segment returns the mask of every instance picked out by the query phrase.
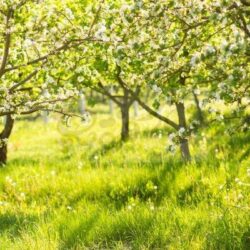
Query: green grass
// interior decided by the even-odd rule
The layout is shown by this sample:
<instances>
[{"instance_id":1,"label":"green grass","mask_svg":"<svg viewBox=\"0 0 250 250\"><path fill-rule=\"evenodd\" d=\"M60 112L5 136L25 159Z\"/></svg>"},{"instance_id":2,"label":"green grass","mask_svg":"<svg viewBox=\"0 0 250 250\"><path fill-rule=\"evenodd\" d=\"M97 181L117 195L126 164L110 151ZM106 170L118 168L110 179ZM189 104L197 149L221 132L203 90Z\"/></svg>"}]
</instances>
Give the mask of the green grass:
<instances>
[{"instance_id":1,"label":"green grass","mask_svg":"<svg viewBox=\"0 0 250 250\"><path fill-rule=\"evenodd\" d=\"M112 117L104 113L94 116L91 124L80 124L74 121L72 127L67 127L55 120L46 126L39 121L35 122L20 121L16 125L9 147L9 164L0 171L0 250L27 249L45 249L184 249L250 249L250 186L250 177L246 176L250 165L249 134L238 134L231 137L224 134L222 125L201 131L199 135L191 140L191 150L194 157L192 163L183 165L178 152L172 156L165 149L169 130L156 120L150 119L142 114L139 118L132 119L131 130L131 140L123 145L119 141L119 117ZM238 177L242 183L235 181ZM202 133L206 135L203 139Z\"/></svg>"}]
</instances>

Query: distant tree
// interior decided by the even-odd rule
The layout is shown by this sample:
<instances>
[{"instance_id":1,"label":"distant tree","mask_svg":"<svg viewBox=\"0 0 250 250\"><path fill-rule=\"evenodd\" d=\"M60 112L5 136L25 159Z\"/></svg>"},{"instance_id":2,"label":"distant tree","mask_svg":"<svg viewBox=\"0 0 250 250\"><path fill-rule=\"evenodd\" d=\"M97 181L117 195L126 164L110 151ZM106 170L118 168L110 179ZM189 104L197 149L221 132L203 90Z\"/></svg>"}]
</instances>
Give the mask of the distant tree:
<instances>
[{"instance_id":1,"label":"distant tree","mask_svg":"<svg viewBox=\"0 0 250 250\"><path fill-rule=\"evenodd\" d=\"M199 123L204 122L203 106L208 103L207 107L210 111L209 116L220 119L224 116L217 111L212 113L210 108L214 100L220 96L224 101L235 94L235 98L240 96L239 89L235 90L236 86L242 85L249 78L235 77L234 82L228 84L226 94L223 82L227 76L232 80L229 72L237 71L236 76L243 76L243 72L248 74L246 69L240 69L240 65L247 68L248 58L247 54L248 28L249 19L247 15L247 1L240 1L240 4L229 1L138 1L120 1L109 3L102 17L102 21L99 31L100 38L105 42L92 48L96 56L95 62L89 61L96 70L90 81L95 87L100 81L107 84L116 82L133 97L137 100L144 109L173 128L177 132L169 136L172 142L170 149L172 150L176 143L180 144L183 159L190 160L190 154L188 140L194 128L198 123L194 121L189 122L185 110L185 102L194 97L198 113ZM177 109L177 120L165 116L156 111L164 98ZM142 101L135 89L140 88L141 94L149 87L158 94L152 106ZM231 47L235 52L225 53L219 48L225 39L239 44ZM232 36L232 30L238 35L244 32L246 37L243 41L240 37L237 41ZM198 97L200 92L203 96L200 101ZM242 50L237 50L238 46L242 46ZM242 93L246 88L240 88Z\"/></svg>"},{"instance_id":2,"label":"distant tree","mask_svg":"<svg viewBox=\"0 0 250 250\"><path fill-rule=\"evenodd\" d=\"M119 107L121 114L121 141L127 141L129 137L129 130L130 116L129 112L131 107L135 100L134 93L133 95L121 84L117 78L117 74L115 70L111 71L113 70L107 71L106 65L107 66L100 56L98 56L98 53L103 53L105 52L96 48L92 48L89 52L87 59L92 58L89 60L80 62L83 63L78 65L75 82L77 83L77 88L85 87L97 92L107 97ZM138 94L140 90L138 86L136 93Z\"/></svg>"},{"instance_id":3,"label":"distant tree","mask_svg":"<svg viewBox=\"0 0 250 250\"><path fill-rule=\"evenodd\" d=\"M110 93L100 81L98 85L93 87L93 89L105 95L111 99L115 104L117 104L120 109L121 113L121 125L122 123L121 130L121 140L123 141L127 141L129 137L129 133L130 115L130 109L132 105L135 101L136 100L134 96L125 88L121 85L118 86L120 86L120 90L117 94L115 93ZM134 95L139 94L140 89L138 87L136 94Z\"/></svg>"},{"instance_id":4,"label":"distant tree","mask_svg":"<svg viewBox=\"0 0 250 250\"><path fill-rule=\"evenodd\" d=\"M196 1L189 3L184 3L180 1L137 1L124 1L113 3L109 3L108 6L102 14L102 23L99 30L100 39L105 42L94 46L90 50L95 56L91 56L87 63L91 69L83 69L84 74L89 74L89 81L86 83L97 88L101 84L106 86L115 83L119 85L130 98L134 98L149 113L173 128L176 132L173 139L173 135L170 136L173 142L180 144L182 155L185 160L189 160L191 157L189 149L188 139L192 131L195 121L188 124L185 109L185 100L189 98L196 89L199 89L199 83L195 82L192 77L196 70L194 66L197 50L202 50L207 57L214 52L213 47L205 42L210 34L206 30L213 29L208 10L204 15L200 11L200 6L196 5ZM177 120L165 116L157 112L161 101L167 99L170 105L175 105L177 113ZM152 106L144 102L139 93L139 88L142 95L150 88L157 94ZM174 144L171 144L170 150L174 149ZM93 62L92 58L96 58Z\"/></svg>"}]
</instances>

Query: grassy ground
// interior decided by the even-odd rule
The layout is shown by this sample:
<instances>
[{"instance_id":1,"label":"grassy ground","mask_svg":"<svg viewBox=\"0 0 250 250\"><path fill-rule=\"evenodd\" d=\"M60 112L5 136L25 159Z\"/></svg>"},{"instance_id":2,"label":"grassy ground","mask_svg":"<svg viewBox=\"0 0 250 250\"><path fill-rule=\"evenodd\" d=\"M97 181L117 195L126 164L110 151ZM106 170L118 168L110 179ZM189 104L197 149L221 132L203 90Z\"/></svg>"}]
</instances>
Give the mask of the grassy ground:
<instances>
[{"instance_id":1,"label":"grassy ground","mask_svg":"<svg viewBox=\"0 0 250 250\"><path fill-rule=\"evenodd\" d=\"M178 153L171 155L165 149L168 131L162 124L143 115L133 120L131 127L132 137L130 141L124 144L119 144L119 119L106 114L100 114L87 125L74 123L70 129L56 121L51 121L46 127L41 121L33 122L18 122L10 142L9 161L8 165L0 171L0 249L44 250L65 249L217 249L250 249L250 178L247 174L250 164L249 135L238 134L231 137L224 134L219 126L204 130L191 141L191 151L195 157L192 163L186 165L182 164Z\"/></svg>"}]
</instances>

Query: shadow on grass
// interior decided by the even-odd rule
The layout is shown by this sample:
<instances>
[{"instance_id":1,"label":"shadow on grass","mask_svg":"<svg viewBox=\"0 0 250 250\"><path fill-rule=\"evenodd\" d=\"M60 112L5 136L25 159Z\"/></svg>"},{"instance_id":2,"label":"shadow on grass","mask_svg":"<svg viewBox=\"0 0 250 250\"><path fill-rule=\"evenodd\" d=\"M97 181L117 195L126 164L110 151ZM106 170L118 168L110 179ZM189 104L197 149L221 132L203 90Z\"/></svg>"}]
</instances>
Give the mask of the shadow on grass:
<instances>
[{"instance_id":1,"label":"shadow on grass","mask_svg":"<svg viewBox=\"0 0 250 250\"><path fill-rule=\"evenodd\" d=\"M61 250L74 249L95 249L97 248L90 248L94 245L99 247L97 249L118 249L114 246L119 242L123 242L123 245L130 246L134 249L140 249L139 245L148 241L148 234L149 234L155 222L153 215L144 214L142 210L135 213L127 213L122 212L111 214L105 214L101 218L99 213L95 212L91 217L86 219L82 219L80 223L76 226L72 228L69 221L68 225L64 224L60 229L60 236L62 243L59 249ZM77 219L74 216L72 219L73 220Z\"/></svg>"},{"instance_id":2,"label":"shadow on grass","mask_svg":"<svg viewBox=\"0 0 250 250\"><path fill-rule=\"evenodd\" d=\"M246 250L250 249L250 225L248 229L247 229L243 235L242 240L243 249Z\"/></svg>"},{"instance_id":3,"label":"shadow on grass","mask_svg":"<svg viewBox=\"0 0 250 250\"><path fill-rule=\"evenodd\" d=\"M235 158L235 157L238 153L239 155L239 161L243 161L245 159L249 157L250 153L250 133L240 133L242 134L237 134L232 136L228 141L228 145L230 150L230 154L234 154L232 155L233 157L231 158ZM245 151L243 153L239 154L240 150L241 151Z\"/></svg>"},{"instance_id":4,"label":"shadow on grass","mask_svg":"<svg viewBox=\"0 0 250 250\"><path fill-rule=\"evenodd\" d=\"M93 162L94 157L97 156L102 156L115 149L118 150L121 148L124 143L124 142L119 141L115 140L112 140L111 142L104 144L98 149L93 152L90 156L89 158L91 162L92 160Z\"/></svg>"},{"instance_id":5,"label":"shadow on grass","mask_svg":"<svg viewBox=\"0 0 250 250\"><path fill-rule=\"evenodd\" d=\"M103 204L108 207L112 207L118 210L122 209L127 203L129 199L134 198L138 199L142 202L147 202L149 199L159 205L163 199L169 196L171 192L171 188L179 172L183 166L183 162L174 158L163 158L157 153L151 153L148 161L143 163L144 167L150 169L149 174L145 174L142 171L142 175L138 174L138 179L136 179L132 182L125 180L121 183L117 183L117 185L107 182L99 193L88 192L88 190L83 189L72 197L69 202L74 206L83 200L87 200L93 202L97 200ZM139 167L135 166L135 170L137 171ZM117 171L119 171L119 166L117 166ZM133 171L130 170L132 175Z\"/></svg>"},{"instance_id":6,"label":"shadow on grass","mask_svg":"<svg viewBox=\"0 0 250 250\"><path fill-rule=\"evenodd\" d=\"M102 156L108 153L113 150L119 150L122 146L126 144L126 142L122 142L121 140L112 140L111 142L104 144L98 149L93 152L90 157L90 160L92 160L96 155L101 156ZM139 135L143 137L149 137L163 135L167 135L170 130L166 127L167 128L155 128L147 130L143 130ZM133 135L133 131L131 131L131 135L128 141L128 142L132 142L132 140L136 137L134 133Z\"/></svg>"},{"instance_id":7,"label":"shadow on grass","mask_svg":"<svg viewBox=\"0 0 250 250\"><path fill-rule=\"evenodd\" d=\"M30 228L34 227L36 222L38 221L38 217L33 215L29 215L19 214L18 215L7 213L8 214L4 214L0 215L0 235L5 234L3 233L8 233L8 235L14 238L18 236L19 236L21 230L25 228Z\"/></svg>"},{"instance_id":8,"label":"shadow on grass","mask_svg":"<svg viewBox=\"0 0 250 250\"><path fill-rule=\"evenodd\" d=\"M98 221L99 217L99 213L95 212L91 217L86 219L82 220L81 221L76 227L70 228L70 225L65 225L61 226L59 230L60 232L60 236L62 240L62 243L59 249L62 250L75 249L75 247L83 244L87 239L90 232Z\"/></svg>"},{"instance_id":9,"label":"shadow on grass","mask_svg":"<svg viewBox=\"0 0 250 250\"><path fill-rule=\"evenodd\" d=\"M29 157L25 156L26 157L20 157L12 159L8 161L7 166L22 166L29 167L38 165L40 161L39 159L34 159L33 157Z\"/></svg>"},{"instance_id":10,"label":"shadow on grass","mask_svg":"<svg viewBox=\"0 0 250 250\"><path fill-rule=\"evenodd\" d=\"M106 229L101 229L98 233L96 241L103 249L118 249L114 246L118 243L124 243L121 245L129 247L121 249L142 249L140 246L147 242L148 242L149 235L152 231L155 222L154 215L147 215L142 211L137 211L133 215L126 213L124 214L122 213L112 218L112 220L108 219L106 222L111 221Z\"/></svg>"},{"instance_id":11,"label":"shadow on grass","mask_svg":"<svg viewBox=\"0 0 250 250\"><path fill-rule=\"evenodd\" d=\"M166 135L167 137L167 134L172 130L167 127L162 127L164 128L155 128L147 130L143 130L141 134L144 137L150 137L162 135Z\"/></svg>"}]
</instances>

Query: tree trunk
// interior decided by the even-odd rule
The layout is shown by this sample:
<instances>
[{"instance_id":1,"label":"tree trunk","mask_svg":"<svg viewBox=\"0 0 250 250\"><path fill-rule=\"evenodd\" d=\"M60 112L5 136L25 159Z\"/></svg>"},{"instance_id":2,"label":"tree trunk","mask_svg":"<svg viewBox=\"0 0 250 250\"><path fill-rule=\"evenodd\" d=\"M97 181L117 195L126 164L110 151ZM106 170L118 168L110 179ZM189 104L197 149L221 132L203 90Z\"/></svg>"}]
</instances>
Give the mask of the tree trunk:
<instances>
[{"instance_id":1,"label":"tree trunk","mask_svg":"<svg viewBox=\"0 0 250 250\"><path fill-rule=\"evenodd\" d=\"M204 118L202 110L200 104L198 97L193 90L193 94L195 103L197 110L197 116L199 121L201 125L204 124Z\"/></svg>"},{"instance_id":2,"label":"tree trunk","mask_svg":"<svg viewBox=\"0 0 250 250\"><path fill-rule=\"evenodd\" d=\"M1 144L0 149L0 167L6 164L7 158L7 145L4 143L5 144Z\"/></svg>"},{"instance_id":3,"label":"tree trunk","mask_svg":"<svg viewBox=\"0 0 250 250\"><path fill-rule=\"evenodd\" d=\"M181 138L180 141L180 146L182 158L186 161L190 161L191 159L191 157L189 147L189 143L187 139L185 138Z\"/></svg>"},{"instance_id":4,"label":"tree trunk","mask_svg":"<svg viewBox=\"0 0 250 250\"><path fill-rule=\"evenodd\" d=\"M179 125L179 129L184 128L186 132L187 127L185 112L185 107L183 103L176 103L176 107L178 115ZM180 146L182 157L185 161L189 161L191 160L191 156L189 148L189 143L187 138L180 137Z\"/></svg>"},{"instance_id":5,"label":"tree trunk","mask_svg":"<svg viewBox=\"0 0 250 250\"><path fill-rule=\"evenodd\" d=\"M122 141L124 141L128 140L129 136L129 106L127 105L122 105L121 109L122 121L121 138Z\"/></svg>"},{"instance_id":6,"label":"tree trunk","mask_svg":"<svg viewBox=\"0 0 250 250\"><path fill-rule=\"evenodd\" d=\"M124 141L128 140L129 136L129 112L130 106L132 103L130 104L129 96L129 92L125 89L123 89L124 94L123 95L123 99L120 108L121 108L122 122L121 136L121 140Z\"/></svg>"},{"instance_id":7,"label":"tree trunk","mask_svg":"<svg viewBox=\"0 0 250 250\"><path fill-rule=\"evenodd\" d=\"M4 141L7 140L8 140L11 134L14 124L14 119L10 116L12 115L7 115L4 127L0 135L0 165L5 165L7 161L7 142Z\"/></svg>"}]
</instances>

